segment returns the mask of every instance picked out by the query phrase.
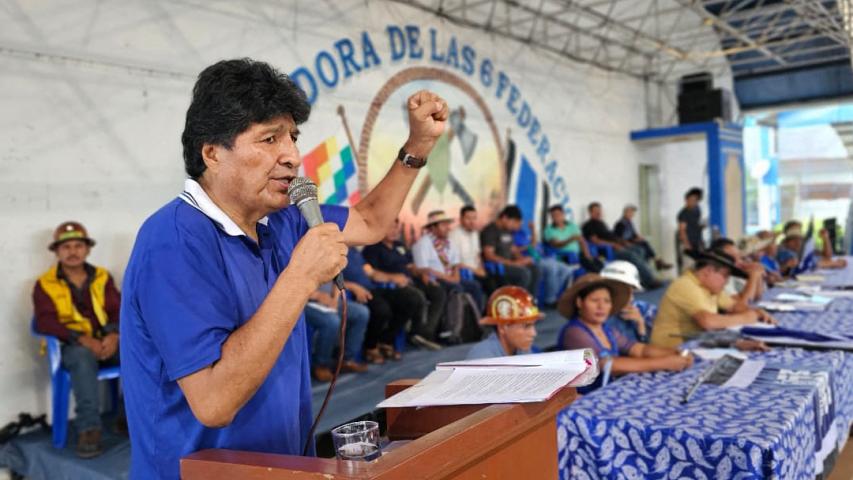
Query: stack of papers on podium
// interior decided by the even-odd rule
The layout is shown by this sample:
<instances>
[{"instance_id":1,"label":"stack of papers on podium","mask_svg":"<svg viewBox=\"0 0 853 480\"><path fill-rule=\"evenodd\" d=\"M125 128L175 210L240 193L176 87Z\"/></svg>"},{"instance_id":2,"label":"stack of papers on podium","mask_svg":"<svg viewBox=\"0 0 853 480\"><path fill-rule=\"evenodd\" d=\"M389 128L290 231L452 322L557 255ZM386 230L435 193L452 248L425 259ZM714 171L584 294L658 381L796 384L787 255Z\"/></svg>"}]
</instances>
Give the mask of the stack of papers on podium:
<instances>
[{"instance_id":1,"label":"stack of papers on podium","mask_svg":"<svg viewBox=\"0 0 853 480\"><path fill-rule=\"evenodd\" d=\"M378 408L411 407L504 403L523 403L545 401L565 386L582 386L591 383L599 373L593 352L589 349L577 350L442 363L437 365L436 370L417 384L381 402Z\"/></svg>"}]
</instances>

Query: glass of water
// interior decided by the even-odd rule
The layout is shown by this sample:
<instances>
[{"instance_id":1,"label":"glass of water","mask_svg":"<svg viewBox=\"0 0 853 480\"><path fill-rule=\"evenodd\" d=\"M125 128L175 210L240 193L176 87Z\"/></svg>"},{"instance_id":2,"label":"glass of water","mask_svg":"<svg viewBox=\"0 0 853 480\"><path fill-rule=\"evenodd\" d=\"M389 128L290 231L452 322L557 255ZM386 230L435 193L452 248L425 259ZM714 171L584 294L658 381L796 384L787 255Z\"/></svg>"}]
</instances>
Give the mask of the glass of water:
<instances>
[{"instance_id":1,"label":"glass of water","mask_svg":"<svg viewBox=\"0 0 853 480\"><path fill-rule=\"evenodd\" d=\"M346 424L338 427L331 431L337 458L342 460L369 461L375 460L381 456L379 428L378 423L373 421L359 421Z\"/></svg>"}]
</instances>

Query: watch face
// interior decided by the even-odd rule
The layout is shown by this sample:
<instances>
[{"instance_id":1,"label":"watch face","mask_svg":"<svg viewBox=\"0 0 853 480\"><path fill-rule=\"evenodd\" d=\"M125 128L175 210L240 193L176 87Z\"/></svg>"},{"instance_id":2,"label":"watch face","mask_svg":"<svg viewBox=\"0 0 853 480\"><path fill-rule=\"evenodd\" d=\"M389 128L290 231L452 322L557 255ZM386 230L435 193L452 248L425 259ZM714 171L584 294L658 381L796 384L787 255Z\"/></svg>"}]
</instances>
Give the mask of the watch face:
<instances>
[{"instance_id":1,"label":"watch face","mask_svg":"<svg viewBox=\"0 0 853 480\"><path fill-rule=\"evenodd\" d=\"M415 168L420 168L425 164L425 160L413 156L406 153L403 159L403 163L407 166Z\"/></svg>"}]
</instances>

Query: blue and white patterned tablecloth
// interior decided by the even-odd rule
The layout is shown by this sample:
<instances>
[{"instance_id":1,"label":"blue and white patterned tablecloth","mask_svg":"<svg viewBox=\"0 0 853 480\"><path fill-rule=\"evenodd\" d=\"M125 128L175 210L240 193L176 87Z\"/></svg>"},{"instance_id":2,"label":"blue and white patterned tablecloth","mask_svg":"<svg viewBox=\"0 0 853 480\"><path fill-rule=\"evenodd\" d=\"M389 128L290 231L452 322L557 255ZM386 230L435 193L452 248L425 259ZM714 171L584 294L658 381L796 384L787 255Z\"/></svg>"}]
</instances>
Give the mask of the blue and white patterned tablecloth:
<instances>
[{"instance_id":1,"label":"blue and white patterned tablecloth","mask_svg":"<svg viewBox=\"0 0 853 480\"><path fill-rule=\"evenodd\" d=\"M708 364L704 363L679 374L660 373L627 376L577 401L560 413L557 419L560 479L732 479L765 478L803 479L814 478L816 441L814 400L818 387L809 395L782 387L754 386L747 388L724 388L707 384L702 384L687 405L680 403L686 389Z\"/></svg>"},{"instance_id":2,"label":"blue and white patterned tablecloth","mask_svg":"<svg viewBox=\"0 0 853 480\"><path fill-rule=\"evenodd\" d=\"M835 383L834 388L838 398L838 422L839 432L848 432L853 422L853 353L837 351L809 351L793 348L787 349L775 348L766 355L771 356L777 356L793 363L804 357L827 359L833 363L835 371ZM843 333L853 336L853 312L848 313L828 311L820 313L784 313L775 315L781 326L802 330L814 331L819 333L832 334ZM840 440L846 440L846 435L842 435ZM839 301L835 300L833 304Z\"/></svg>"},{"instance_id":3,"label":"blue and white patterned tablecloth","mask_svg":"<svg viewBox=\"0 0 853 480\"><path fill-rule=\"evenodd\" d=\"M701 385L688 404L680 404L684 392L709 363L701 361L685 372L630 375L576 401L557 416L560 479L744 479L749 478L812 479L815 472L815 452L820 448L829 425L834 424L838 433L838 448L842 446L853 423L853 354L839 351L811 351L795 348L774 348L769 352L749 356L767 362L768 376L746 388L725 388L708 384ZM824 312L775 313L781 326L820 333L853 335L853 298L836 298ZM825 286L853 285L853 261L843 270L822 272Z\"/></svg>"},{"instance_id":4,"label":"blue and white patterned tablecloth","mask_svg":"<svg viewBox=\"0 0 853 480\"><path fill-rule=\"evenodd\" d=\"M853 287L853 261L853 257L847 256L846 260L848 264L846 268L834 270L824 270L820 269L813 272L809 272L805 275L817 275L823 277L822 285L827 287L834 288Z\"/></svg>"}]
</instances>

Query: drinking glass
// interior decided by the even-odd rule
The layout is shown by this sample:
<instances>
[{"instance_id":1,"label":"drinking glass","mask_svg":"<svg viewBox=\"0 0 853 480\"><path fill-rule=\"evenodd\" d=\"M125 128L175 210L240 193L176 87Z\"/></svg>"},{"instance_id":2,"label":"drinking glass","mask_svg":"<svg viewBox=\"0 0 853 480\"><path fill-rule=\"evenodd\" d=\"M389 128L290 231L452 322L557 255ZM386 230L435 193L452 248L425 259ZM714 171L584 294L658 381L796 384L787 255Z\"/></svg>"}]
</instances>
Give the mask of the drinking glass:
<instances>
[{"instance_id":1,"label":"drinking glass","mask_svg":"<svg viewBox=\"0 0 853 480\"><path fill-rule=\"evenodd\" d=\"M337 458L342 460L369 461L375 460L381 456L379 428L378 423L373 421L359 421L346 424L338 427L332 430L332 436Z\"/></svg>"}]
</instances>

